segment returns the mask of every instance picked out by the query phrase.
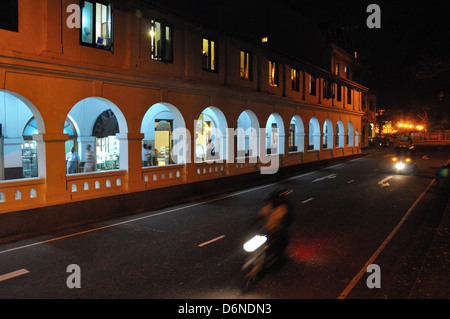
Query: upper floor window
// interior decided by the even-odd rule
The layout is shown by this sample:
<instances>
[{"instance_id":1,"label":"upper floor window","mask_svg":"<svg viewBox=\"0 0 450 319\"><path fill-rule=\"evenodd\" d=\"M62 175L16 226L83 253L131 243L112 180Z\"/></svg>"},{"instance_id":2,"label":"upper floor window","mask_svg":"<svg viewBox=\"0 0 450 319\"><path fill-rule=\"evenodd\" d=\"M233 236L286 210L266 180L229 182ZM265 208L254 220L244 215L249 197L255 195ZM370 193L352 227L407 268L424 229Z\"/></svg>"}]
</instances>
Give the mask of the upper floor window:
<instances>
[{"instance_id":1,"label":"upper floor window","mask_svg":"<svg viewBox=\"0 0 450 319\"><path fill-rule=\"evenodd\" d=\"M316 77L314 75L310 75L309 78L309 94L315 96L316 94Z\"/></svg>"},{"instance_id":2,"label":"upper floor window","mask_svg":"<svg viewBox=\"0 0 450 319\"><path fill-rule=\"evenodd\" d=\"M341 64L337 63L335 65L335 74L339 76L340 74L340 65Z\"/></svg>"},{"instance_id":3,"label":"upper floor window","mask_svg":"<svg viewBox=\"0 0 450 319\"><path fill-rule=\"evenodd\" d=\"M344 70L346 78L349 79L350 79L350 68L346 66L345 66Z\"/></svg>"},{"instance_id":4,"label":"upper floor window","mask_svg":"<svg viewBox=\"0 0 450 319\"><path fill-rule=\"evenodd\" d=\"M0 9L0 29L17 32L18 30L18 1L16 0L3 0Z\"/></svg>"},{"instance_id":5,"label":"upper floor window","mask_svg":"<svg viewBox=\"0 0 450 319\"><path fill-rule=\"evenodd\" d=\"M342 85L338 83L337 82L336 93L336 100L340 102L342 101Z\"/></svg>"},{"instance_id":6,"label":"upper floor window","mask_svg":"<svg viewBox=\"0 0 450 319\"><path fill-rule=\"evenodd\" d=\"M240 78L250 80L252 80L252 53L242 50L240 52Z\"/></svg>"},{"instance_id":7,"label":"upper floor window","mask_svg":"<svg viewBox=\"0 0 450 319\"><path fill-rule=\"evenodd\" d=\"M217 61L218 56L217 51L217 42L206 38L203 38L202 51L202 67L204 70L213 71L217 71L217 66L218 68Z\"/></svg>"},{"instance_id":8,"label":"upper floor window","mask_svg":"<svg viewBox=\"0 0 450 319\"><path fill-rule=\"evenodd\" d=\"M352 92L351 88L348 87L347 90L347 104L351 104L352 102Z\"/></svg>"},{"instance_id":9,"label":"upper floor window","mask_svg":"<svg viewBox=\"0 0 450 319\"><path fill-rule=\"evenodd\" d=\"M334 84L331 80L325 79L323 81L323 97L326 99L330 99L335 97L335 88Z\"/></svg>"},{"instance_id":10,"label":"upper floor window","mask_svg":"<svg viewBox=\"0 0 450 319\"><path fill-rule=\"evenodd\" d=\"M152 24L150 32L151 40L152 55L152 59L161 61L173 62L173 46L172 31L172 27L168 25L162 21L152 21Z\"/></svg>"},{"instance_id":11,"label":"upper floor window","mask_svg":"<svg viewBox=\"0 0 450 319\"><path fill-rule=\"evenodd\" d=\"M269 60L269 85L271 86L278 87L279 83L279 67L278 62L271 60Z\"/></svg>"},{"instance_id":12,"label":"upper floor window","mask_svg":"<svg viewBox=\"0 0 450 319\"><path fill-rule=\"evenodd\" d=\"M295 68L292 68L291 71L291 76L292 90L299 91L300 89L300 77L299 70Z\"/></svg>"},{"instance_id":13,"label":"upper floor window","mask_svg":"<svg viewBox=\"0 0 450 319\"><path fill-rule=\"evenodd\" d=\"M104 49L111 49L113 36L112 27L112 3L104 3L92 1L81 1L82 9L82 17L81 40L83 44L89 45Z\"/></svg>"}]
</instances>

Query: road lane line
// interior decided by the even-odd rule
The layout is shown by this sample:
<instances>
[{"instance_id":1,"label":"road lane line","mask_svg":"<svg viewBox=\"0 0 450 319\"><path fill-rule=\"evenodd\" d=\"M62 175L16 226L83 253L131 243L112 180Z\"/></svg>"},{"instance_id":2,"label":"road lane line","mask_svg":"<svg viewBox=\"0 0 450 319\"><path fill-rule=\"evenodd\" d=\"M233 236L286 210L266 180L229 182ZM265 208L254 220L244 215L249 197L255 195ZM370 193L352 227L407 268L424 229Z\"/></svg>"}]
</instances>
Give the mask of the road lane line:
<instances>
[{"instance_id":1,"label":"road lane line","mask_svg":"<svg viewBox=\"0 0 450 319\"><path fill-rule=\"evenodd\" d=\"M143 217L135 218L112 224L71 234L34 243L4 250L0 251L0 255L10 252L35 246L73 237L97 231L114 227L138 221L159 216L190 208L199 206L232 197L266 188L279 184L281 184L287 180L291 180L303 177L312 174L317 171L313 171L311 172L304 173L293 177L273 183L260 186L241 191L236 192L208 200L163 211L158 213L152 213Z\"/></svg>"},{"instance_id":2,"label":"road lane line","mask_svg":"<svg viewBox=\"0 0 450 319\"><path fill-rule=\"evenodd\" d=\"M346 183L349 184L355 182L355 180L351 179L353 180L350 180Z\"/></svg>"},{"instance_id":3,"label":"road lane line","mask_svg":"<svg viewBox=\"0 0 450 319\"><path fill-rule=\"evenodd\" d=\"M0 282L16 277L27 274L29 271L25 269L22 269L6 274L0 276Z\"/></svg>"},{"instance_id":4,"label":"road lane line","mask_svg":"<svg viewBox=\"0 0 450 319\"><path fill-rule=\"evenodd\" d=\"M14 251L39 245L73 237L89 233L122 225L142 220L159 216L190 208L199 206L227 198L232 197L254 191L273 186L282 182L278 182L276 183L268 184L242 191L237 192L208 200L167 210L158 213L154 213L142 217L126 220L125 221L99 227L63 236L42 241L9 249L0 251L0 255L3 254Z\"/></svg>"},{"instance_id":5,"label":"road lane line","mask_svg":"<svg viewBox=\"0 0 450 319\"><path fill-rule=\"evenodd\" d=\"M395 176L389 176L379 182L377 183L382 187L387 187L391 185L387 182Z\"/></svg>"},{"instance_id":6,"label":"road lane line","mask_svg":"<svg viewBox=\"0 0 450 319\"><path fill-rule=\"evenodd\" d=\"M226 236L224 235L222 235L213 239L198 245L198 247L202 247L212 243L219 240L225 238Z\"/></svg>"},{"instance_id":7,"label":"road lane line","mask_svg":"<svg viewBox=\"0 0 450 319\"><path fill-rule=\"evenodd\" d=\"M359 272L353 279L350 283L342 292L337 299L345 299L361 278L366 272L369 265L373 264L375 260L391 240L402 226L406 220L412 212L428 191L435 182L437 180L433 179L432 181L425 190L416 200L406 213L398 224L394 229L369 259L362 268Z\"/></svg>"},{"instance_id":8,"label":"road lane line","mask_svg":"<svg viewBox=\"0 0 450 319\"><path fill-rule=\"evenodd\" d=\"M310 198L301 202L303 203L301 204L304 204L313 200L314 200L314 198Z\"/></svg>"},{"instance_id":9,"label":"road lane line","mask_svg":"<svg viewBox=\"0 0 450 319\"><path fill-rule=\"evenodd\" d=\"M327 176L326 176L319 178L318 178L313 181L312 182L314 183L320 181L322 181L328 179L335 179L337 177L336 174L332 174Z\"/></svg>"}]
</instances>

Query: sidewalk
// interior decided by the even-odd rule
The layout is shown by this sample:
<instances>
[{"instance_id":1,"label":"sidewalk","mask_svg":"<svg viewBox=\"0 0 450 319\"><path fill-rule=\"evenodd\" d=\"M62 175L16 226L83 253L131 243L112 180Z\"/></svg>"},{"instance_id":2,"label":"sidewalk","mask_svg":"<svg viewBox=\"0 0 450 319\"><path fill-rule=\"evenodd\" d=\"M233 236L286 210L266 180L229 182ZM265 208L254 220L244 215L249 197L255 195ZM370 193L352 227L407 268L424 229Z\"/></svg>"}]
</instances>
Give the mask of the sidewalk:
<instances>
[{"instance_id":1,"label":"sidewalk","mask_svg":"<svg viewBox=\"0 0 450 319\"><path fill-rule=\"evenodd\" d=\"M435 230L433 241L427 253L415 283L410 294L410 299L450 299L450 279L449 256L449 246L450 238L449 234L450 222L450 199L447 204L440 223Z\"/></svg>"},{"instance_id":2,"label":"sidewalk","mask_svg":"<svg viewBox=\"0 0 450 319\"><path fill-rule=\"evenodd\" d=\"M450 210L449 187L437 187L440 182L436 181L433 200L429 208L430 212L429 218L425 222L418 236L418 240L413 245L412 251L409 252L402 269L403 270L407 269L405 273L399 273L397 278L398 283L393 286L385 298L392 299L450 299L450 282L449 251L450 239L449 233L450 225ZM370 147L362 150L362 155L369 155L386 149L384 148Z\"/></svg>"}]
</instances>

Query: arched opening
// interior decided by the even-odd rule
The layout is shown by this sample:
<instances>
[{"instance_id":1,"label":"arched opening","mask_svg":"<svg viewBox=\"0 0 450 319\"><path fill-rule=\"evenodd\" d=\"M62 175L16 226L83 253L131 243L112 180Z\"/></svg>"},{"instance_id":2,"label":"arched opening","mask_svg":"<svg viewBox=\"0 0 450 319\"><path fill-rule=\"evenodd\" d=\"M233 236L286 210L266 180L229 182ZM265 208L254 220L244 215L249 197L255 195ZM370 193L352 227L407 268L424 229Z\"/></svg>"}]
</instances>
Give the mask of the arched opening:
<instances>
[{"instance_id":1,"label":"arched opening","mask_svg":"<svg viewBox=\"0 0 450 319\"><path fill-rule=\"evenodd\" d=\"M144 116L141 126L141 133L145 134L142 143L142 159L143 167L148 166L159 166L180 163L177 152L172 152L174 147L180 140L180 135L174 134L174 130L182 128L185 129L185 122L179 110L174 106L168 103L157 103L149 108L149 109Z\"/></svg>"},{"instance_id":2,"label":"arched opening","mask_svg":"<svg viewBox=\"0 0 450 319\"><path fill-rule=\"evenodd\" d=\"M347 146L353 146L354 140L354 132L353 125L351 121L349 121L347 127Z\"/></svg>"},{"instance_id":3,"label":"arched opening","mask_svg":"<svg viewBox=\"0 0 450 319\"><path fill-rule=\"evenodd\" d=\"M247 110L242 112L238 118L236 128L236 157L256 157L258 154L258 136L259 122L254 112L249 110Z\"/></svg>"},{"instance_id":4,"label":"arched opening","mask_svg":"<svg viewBox=\"0 0 450 319\"><path fill-rule=\"evenodd\" d=\"M219 161L226 158L226 151L227 141L226 137L227 129L227 122L223 113L216 107L212 106L203 110L195 123L195 162L214 161Z\"/></svg>"},{"instance_id":5,"label":"arched opening","mask_svg":"<svg viewBox=\"0 0 450 319\"><path fill-rule=\"evenodd\" d=\"M284 146L285 142L284 139L285 135L284 126L281 116L276 113L272 113L269 117L266 123L266 154L284 154Z\"/></svg>"},{"instance_id":6,"label":"arched opening","mask_svg":"<svg viewBox=\"0 0 450 319\"><path fill-rule=\"evenodd\" d=\"M37 109L30 101L16 93L4 90L0 90L0 180L8 180L26 178L45 177L45 165L39 165L39 158L45 158L40 155L45 153L45 144L35 140L36 135L45 133L43 120Z\"/></svg>"},{"instance_id":7,"label":"arched opening","mask_svg":"<svg viewBox=\"0 0 450 319\"><path fill-rule=\"evenodd\" d=\"M300 116L296 115L291 119L289 129L289 137L288 142L289 152L304 152L304 137L305 135L303 122Z\"/></svg>"},{"instance_id":8,"label":"arched opening","mask_svg":"<svg viewBox=\"0 0 450 319\"><path fill-rule=\"evenodd\" d=\"M324 123L323 130L323 147L324 149L328 149L333 148L333 128L332 123L330 119L326 119Z\"/></svg>"},{"instance_id":9,"label":"arched opening","mask_svg":"<svg viewBox=\"0 0 450 319\"><path fill-rule=\"evenodd\" d=\"M308 150L320 150L320 136L321 138L320 125L318 120L316 117L312 117L309 122L308 129Z\"/></svg>"},{"instance_id":10,"label":"arched opening","mask_svg":"<svg viewBox=\"0 0 450 319\"><path fill-rule=\"evenodd\" d=\"M336 125L336 126L335 145L338 147L344 147L345 145L345 131L343 122L340 120L339 120Z\"/></svg>"},{"instance_id":11,"label":"arched opening","mask_svg":"<svg viewBox=\"0 0 450 319\"><path fill-rule=\"evenodd\" d=\"M355 134L355 146L358 147L359 147L359 133L358 129L356 129Z\"/></svg>"},{"instance_id":12,"label":"arched opening","mask_svg":"<svg viewBox=\"0 0 450 319\"><path fill-rule=\"evenodd\" d=\"M77 172L84 172L85 161L90 159L88 148L93 152L93 158L94 162L93 171L101 171L123 169L128 169L128 148L127 135L128 131L125 119L119 108L113 103L103 98L95 97L91 97L82 100L75 105L69 112L68 117L77 133L77 138L73 141L73 145L78 153L80 158L80 164L77 168ZM66 148L72 147L70 137L66 144Z\"/></svg>"}]
</instances>

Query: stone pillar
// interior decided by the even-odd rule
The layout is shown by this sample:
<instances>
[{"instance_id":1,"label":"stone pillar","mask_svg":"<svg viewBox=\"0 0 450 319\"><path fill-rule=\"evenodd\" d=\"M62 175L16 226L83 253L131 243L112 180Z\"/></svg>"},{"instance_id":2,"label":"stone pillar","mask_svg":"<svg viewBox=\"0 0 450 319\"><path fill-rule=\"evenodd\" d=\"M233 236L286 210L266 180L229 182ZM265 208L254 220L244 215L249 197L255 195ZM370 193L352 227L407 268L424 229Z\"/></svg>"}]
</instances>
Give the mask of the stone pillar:
<instances>
[{"instance_id":1,"label":"stone pillar","mask_svg":"<svg viewBox=\"0 0 450 319\"><path fill-rule=\"evenodd\" d=\"M66 202L70 200L70 190L67 190L66 181L65 143L69 138L68 134L49 133L45 134L41 134L33 135L33 139L37 142L38 152L38 163L39 177L46 179L46 187L45 202L48 203L54 204Z\"/></svg>"},{"instance_id":2,"label":"stone pillar","mask_svg":"<svg viewBox=\"0 0 450 319\"><path fill-rule=\"evenodd\" d=\"M127 191L140 191L145 189L145 183L142 178L142 141L145 135L141 133L119 133L115 135L119 141L119 151L120 153L119 158L120 166L120 170L128 170L128 176L126 186Z\"/></svg>"}]
</instances>

